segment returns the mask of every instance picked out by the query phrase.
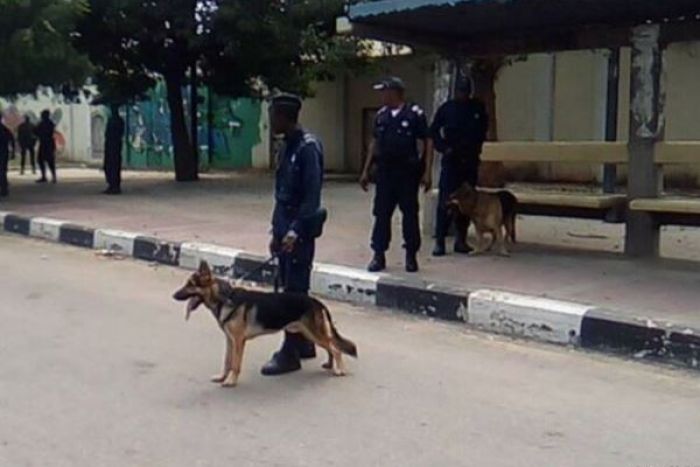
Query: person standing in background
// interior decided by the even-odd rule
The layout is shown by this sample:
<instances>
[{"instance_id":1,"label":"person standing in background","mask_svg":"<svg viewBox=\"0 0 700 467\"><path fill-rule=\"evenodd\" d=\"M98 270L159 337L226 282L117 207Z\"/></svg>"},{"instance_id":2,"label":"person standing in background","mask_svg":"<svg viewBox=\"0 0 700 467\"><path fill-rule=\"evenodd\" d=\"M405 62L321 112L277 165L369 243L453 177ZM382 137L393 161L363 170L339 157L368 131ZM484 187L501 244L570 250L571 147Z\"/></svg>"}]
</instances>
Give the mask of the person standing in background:
<instances>
[{"instance_id":1,"label":"person standing in background","mask_svg":"<svg viewBox=\"0 0 700 467\"><path fill-rule=\"evenodd\" d=\"M51 119L49 110L44 110L41 114L41 120L39 124L35 129L35 133L39 141L39 149L38 160L41 173L41 177L36 183L47 183L46 172L47 165L52 174L52 181L54 184L57 182L55 161L56 146L54 138L55 130L55 125Z\"/></svg>"},{"instance_id":2,"label":"person standing in background","mask_svg":"<svg viewBox=\"0 0 700 467\"><path fill-rule=\"evenodd\" d=\"M18 128L17 138L20 148L21 160L20 171L20 175L24 175L27 155L29 155L32 172L32 174L36 174L36 138L34 125L33 125L29 116L27 115L22 123Z\"/></svg>"},{"instance_id":3,"label":"person standing in background","mask_svg":"<svg viewBox=\"0 0 700 467\"><path fill-rule=\"evenodd\" d=\"M15 148L15 140L11 131L6 127L2 121L0 121L0 197L8 196L9 192L9 187L7 175L8 169L8 165L10 158L14 158Z\"/></svg>"}]
</instances>

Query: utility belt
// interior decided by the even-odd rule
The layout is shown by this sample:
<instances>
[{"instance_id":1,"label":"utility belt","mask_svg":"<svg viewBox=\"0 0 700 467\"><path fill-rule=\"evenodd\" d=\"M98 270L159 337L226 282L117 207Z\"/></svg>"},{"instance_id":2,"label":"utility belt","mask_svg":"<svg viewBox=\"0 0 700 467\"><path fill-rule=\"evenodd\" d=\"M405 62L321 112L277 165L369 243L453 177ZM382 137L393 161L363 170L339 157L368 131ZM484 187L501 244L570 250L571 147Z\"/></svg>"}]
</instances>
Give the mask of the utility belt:
<instances>
[{"instance_id":1,"label":"utility belt","mask_svg":"<svg viewBox=\"0 0 700 467\"><path fill-rule=\"evenodd\" d=\"M300 228L301 232L298 232L302 237L315 239L321 237L323 233L323 229L328 217L328 210L321 206L318 210L311 215L299 218ZM298 216L299 206L282 206L285 216L289 219L296 219Z\"/></svg>"}]
</instances>

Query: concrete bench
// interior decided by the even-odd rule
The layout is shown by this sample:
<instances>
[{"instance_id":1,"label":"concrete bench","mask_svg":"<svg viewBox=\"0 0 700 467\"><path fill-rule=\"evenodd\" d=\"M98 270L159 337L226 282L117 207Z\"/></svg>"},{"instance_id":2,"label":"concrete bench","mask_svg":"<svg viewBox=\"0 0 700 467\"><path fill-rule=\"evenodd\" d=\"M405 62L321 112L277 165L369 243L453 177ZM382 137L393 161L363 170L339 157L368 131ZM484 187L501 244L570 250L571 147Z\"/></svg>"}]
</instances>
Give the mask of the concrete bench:
<instances>
[{"instance_id":1,"label":"concrete bench","mask_svg":"<svg viewBox=\"0 0 700 467\"><path fill-rule=\"evenodd\" d=\"M623 222L626 204L626 196L613 194L540 193L532 192L513 191L519 203L518 214L557 217L569 217L601 220L614 223Z\"/></svg>"},{"instance_id":2,"label":"concrete bench","mask_svg":"<svg viewBox=\"0 0 700 467\"><path fill-rule=\"evenodd\" d=\"M700 226L700 198L679 198L665 197L663 198L643 198L634 200L629 203L629 209L632 211L645 212L651 214L658 225L679 225Z\"/></svg>"}]
</instances>

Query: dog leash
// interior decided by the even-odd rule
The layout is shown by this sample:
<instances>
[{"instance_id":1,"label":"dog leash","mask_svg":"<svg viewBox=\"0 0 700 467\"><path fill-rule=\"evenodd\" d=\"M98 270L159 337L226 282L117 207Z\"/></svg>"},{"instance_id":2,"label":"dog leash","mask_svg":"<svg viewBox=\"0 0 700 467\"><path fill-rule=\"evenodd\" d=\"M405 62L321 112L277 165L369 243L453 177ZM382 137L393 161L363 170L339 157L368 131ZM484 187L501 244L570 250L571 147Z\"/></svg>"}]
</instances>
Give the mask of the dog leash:
<instances>
[{"instance_id":1,"label":"dog leash","mask_svg":"<svg viewBox=\"0 0 700 467\"><path fill-rule=\"evenodd\" d=\"M279 258L279 254L274 254L261 264L237 278L236 277L236 282L240 283L241 282L261 271L268 266L274 264L275 266L273 274L274 274L273 280L274 292L278 293L280 286L279 269L279 265L277 262Z\"/></svg>"}]
</instances>

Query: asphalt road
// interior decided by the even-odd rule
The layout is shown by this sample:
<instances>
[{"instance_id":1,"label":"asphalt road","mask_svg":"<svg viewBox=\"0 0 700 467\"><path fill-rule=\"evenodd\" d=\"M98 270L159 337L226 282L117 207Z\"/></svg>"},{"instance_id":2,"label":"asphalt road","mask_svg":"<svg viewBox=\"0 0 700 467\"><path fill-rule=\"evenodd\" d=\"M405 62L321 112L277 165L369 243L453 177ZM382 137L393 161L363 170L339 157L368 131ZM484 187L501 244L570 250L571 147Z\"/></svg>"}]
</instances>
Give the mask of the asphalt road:
<instances>
[{"instance_id":1,"label":"asphalt road","mask_svg":"<svg viewBox=\"0 0 700 467\"><path fill-rule=\"evenodd\" d=\"M261 338L249 344L239 387L225 390L207 381L219 368L224 342L213 320L203 310L185 324L182 305L172 302L169 295L186 278L184 271L98 257L92 252L0 235L0 467L41 466L99 467L162 466L584 466L645 467L700 466L700 378L695 374L560 348L492 337L455 326L414 319L384 311L331 304L340 331L357 342L361 359L349 362L350 376L334 379L321 369L322 358L306 364L302 372L279 378L260 377L258 369L280 341L278 337Z\"/></svg>"}]
</instances>

